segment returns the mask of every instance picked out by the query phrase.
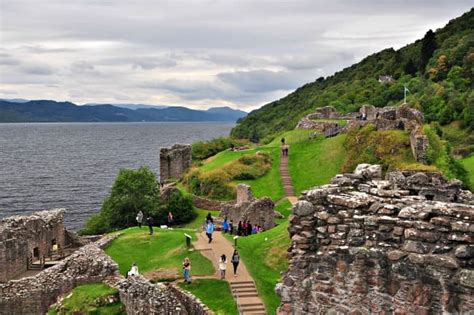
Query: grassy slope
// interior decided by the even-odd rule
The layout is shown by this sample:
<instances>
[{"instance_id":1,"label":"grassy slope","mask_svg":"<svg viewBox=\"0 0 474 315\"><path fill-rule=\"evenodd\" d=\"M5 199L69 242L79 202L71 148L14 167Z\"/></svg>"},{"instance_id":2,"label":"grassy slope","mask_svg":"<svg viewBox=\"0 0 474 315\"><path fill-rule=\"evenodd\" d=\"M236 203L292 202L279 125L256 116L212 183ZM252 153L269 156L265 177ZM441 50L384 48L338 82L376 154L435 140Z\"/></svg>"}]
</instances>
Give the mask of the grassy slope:
<instances>
[{"instance_id":1,"label":"grassy slope","mask_svg":"<svg viewBox=\"0 0 474 315\"><path fill-rule=\"evenodd\" d=\"M126 314L122 302L115 302L111 304L97 307L96 300L100 298L104 298L108 296L117 294L118 291L102 283L94 283L90 284L80 285L72 290L71 295L64 299L59 309L51 309L48 313L48 315L63 314L113 314L117 315Z\"/></svg>"},{"instance_id":2,"label":"grassy slope","mask_svg":"<svg viewBox=\"0 0 474 315\"><path fill-rule=\"evenodd\" d=\"M192 263L192 275L209 275L214 273L214 268L211 262L197 251L189 252L186 250L184 233L186 232L195 238L194 232L190 230L179 229L175 230L163 230L155 228L155 232L153 236L148 235L148 228L143 227L142 229L135 227L121 231L123 234L118 239L114 240L110 246L106 248L106 253L112 257L119 265L120 273L124 275L130 268L133 262L136 262L140 273L150 272L160 269L167 269L175 272L175 274L181 276L181 265L184 258L189 257Z\"/></svg>"},{"instance_id":3,"label":"grassy slope","mask_svg":"<svg viewBox=\"0 0 474 315\"><path fill-rule=\"evenodd\" d=\"M270 230L247 237L238 238L238 249L244 263L256 283L259 294L262 298L269 314L275 314L280 301L274 290L276 284L280 279L280 272L286 271L288 267L288 263L286 255L290 242L287 231L288 225L288 220L286 222Z\"/></svg>"},{"instance_id":4,"label":"grassy slope","mask_svg":"<svg viewBox=\"0 0 474 315\"><path fill-rule=\"evenodd\" d=\"M237 315L238 313L237 306L231 292L229 284L226 281L213 279L201 279L192 282L192 284L179 283L179 286L184 289L192 293L211 309L216 315Z\"/></svg>"},{"instance_id":5,"label":"grassy slope","mask_svg":"<svg viewBox=\"0 0 474 315\"><path fill-rule=\"evenodd\" d=\"M470 190L474 192L474 155L471 156L466 158L462 160L461 161L461 162L466 170L467 170L470 184Z\"/></svg>"},{"instance_id":6,"label":"grassy slope","mask_svg":"<svg viewBox=\"0 0 474 315\"><path fill-rule=\"evenodd\" d=\"M291 145L289 152L289 169L295 191L298 196L304 190L317 185L321 185L326 183L339 172L345 158L345 151L343 145L345 139L345 135L340 135L336 137L327 139L318 139L310 140Z\"/></svg>"},{"instance_id":7,"label":"grassy slope","mask_svg":"<svg viewBox=\"0 0 474 315\"><path fill-rule=\"evenodd\" d=\"M182 228L187 229L197 230L198 229L202 226L205 221L207 214L210 213L213 217L219 216L219 211L202 209L196 208L196 211L198 215L193 221L188 223L183 226L182 227Z\"/></svg>"}]
</instances>

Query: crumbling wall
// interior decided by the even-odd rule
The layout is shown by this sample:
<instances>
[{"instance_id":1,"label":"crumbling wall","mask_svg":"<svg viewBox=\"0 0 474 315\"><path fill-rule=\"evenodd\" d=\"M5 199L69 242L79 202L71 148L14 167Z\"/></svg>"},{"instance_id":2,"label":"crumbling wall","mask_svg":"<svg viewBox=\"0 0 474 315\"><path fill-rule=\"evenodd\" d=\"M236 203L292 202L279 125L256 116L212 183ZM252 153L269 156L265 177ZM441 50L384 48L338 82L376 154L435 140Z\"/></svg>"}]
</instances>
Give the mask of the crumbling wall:
<instances>
[{"instance_id":1,"label":"crumbling wall","mask_svg":"<svg viewBox=\"0 0 474 315\"><path fill-rule=\"evenodd\" d=\"M14 216L6 218L0 221L0 282L4 282L21 274L27 270L29 262L35 260L43 260L51 254L53 249L53 245L57 245L59 251L63 250L66 245L66 231L63 222L65 209L55 209L53 210L37 212L29 216Z\"/></svg>"},{"instance_id":2,"label":"crumbling wall","mask_svg":"<svg viewBox=\"0 0 474 315\"><path fill-rule=\"evenodd\" d=\"M436 173L395 172L387 174L386 180L381 180L381 166L360 165L353 174L337 175L330 184L305 191L295 206L290 221L289 231L292 243L289 250L290 266L277 290L282 299L281 314L314 314L327 313L358 314L389 313L393 314L411 314L470 313L474 307L474 201L471 193L460 189L459 181L449 182Z\"/></svg>"},{"instance_id":3,"label":"crumbling wall","mask_svg":"<svg viewBox=\"0 0 474 315\"><path fill-rule=\"evenodd\" d=\"M420 162L423 163L427 163L427 152L429 144L429 141L426 135L424 135L421 129L422 128L415 128L410 134L410 142L412 153L415 159Z\"/></svg>"},{"instance_id":4,"label":"crumbling wall","mask_svg":"<svg viewBox=\"0 0 474 315\"><path fill-rule=\"evenodd\" d=\"M181 178L187 169L191 166L192 162L192 150L191 145L176 144L169 148L161 148L160 153L160 178L161 182L163 182L170 178Z\"/></svg>"},{"instance_id":5,"label":"crumbling wall","mask_svg":"<svg viewBox=\"0 0 474 315\"><path fill-rule=\"evenodd\" d=\"M226 218L230 221L231 220L236 224L240 221L248 221L253 225L261 225L265 230L275 227L274 217L275 219L274 204L271 198L266 197L259 199L254 199L251 192L250 186L241 183L237 188L237 202L234 204L227 204L223 206L220 215L221 218Z\"/></svg>"},{"instance_id":6,"label":"crumbling wall","mask_svg":"<svg viewBox=\"0 0 474 315\"><path fill-rule=\"evenodd\" d=\"M58 297L70 292L76 286L87 283L100 282L109 277L116 277L119 275L118 266L112 259L101 250L105 246L117 236L110 235L94 243L82 247L58 264L43 271L33 277L29 277L18 280L11 280L4 283L0 283L0 314L4 315L27 314L44 314L48 311L49 307L57 301Z\"/></svg>"},{"instance_id":7,"label":"crumbling wall","mask_svg":"<svg viewBox=\"0 0 474 315\"><path fill-rule=\"evenodd\" d=\"M184 292L177 288L161 283L152 284L142 276L130 277L119 282L116 286L118 288L121 302L126 306L127 315L155 314L198 315L204 315L213 314L207 307L191 294Z\"/></svg>"}]
</instances>

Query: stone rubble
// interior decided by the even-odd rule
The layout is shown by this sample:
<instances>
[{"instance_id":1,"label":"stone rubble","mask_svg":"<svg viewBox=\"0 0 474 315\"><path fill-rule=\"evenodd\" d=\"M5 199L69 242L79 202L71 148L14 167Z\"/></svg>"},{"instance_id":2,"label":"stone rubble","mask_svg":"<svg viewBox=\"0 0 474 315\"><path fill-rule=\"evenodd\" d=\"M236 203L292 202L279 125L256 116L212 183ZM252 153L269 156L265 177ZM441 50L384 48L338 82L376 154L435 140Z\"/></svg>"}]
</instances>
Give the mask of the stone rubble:
<instances>
[{"instance_id":1,"label":"stone rubble","mask_svg":"<svg viewBox=\"0 0 474 315\"><path fill-rule=\"evenodd\" d=\"M289 233L292 241L289 250L290 265L276 289L282 300L280 307L281 314L363 314L384 313L407 314L449 314L468 313L474 311L474 199L472 193L461 189L461 183L456 180L448 181L437 173L403 172L388 173L383 180L380 166L364 164L358 166L354 173L338 175L328 184L303 192L290 217Z\"/></svg>"}]
</instances>

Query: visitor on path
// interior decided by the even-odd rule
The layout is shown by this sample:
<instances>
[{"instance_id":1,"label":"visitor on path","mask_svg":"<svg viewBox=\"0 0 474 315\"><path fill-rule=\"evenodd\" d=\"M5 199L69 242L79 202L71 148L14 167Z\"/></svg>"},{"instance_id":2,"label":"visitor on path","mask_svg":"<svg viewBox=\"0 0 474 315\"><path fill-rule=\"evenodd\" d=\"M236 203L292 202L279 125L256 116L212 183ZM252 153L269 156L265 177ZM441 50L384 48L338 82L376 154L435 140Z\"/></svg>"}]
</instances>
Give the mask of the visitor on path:
<instances>
[{"instance_id":1,"label":"visitor on path","mask_svg":"<svg viewBox=\"0 0 474 315\"><path fill-rule=\"evenodd\" d=\"M141 210L137 213L136 220L137 222L140 229L142 227L143 217L144 216L142 211Z\"/></svg>"},{"instance_id":2,"label":"visitor on path","mask_svg":"<svg viewBox=\"0 0 474 315\"><path fill-rule=\"evenodd\" d=\"M284 145L285 145L285 138L281 138L281 144Z\"/></svg>"},{"instance_id":3,"label":"visitor on path","mask_svg":"<svg viewBox=\"0 0 474 315\"><path fill-rule=\"evenodd\" d=\"M213 223L213 219L211 213L209 212L206 217L206 221L211 221L209 222Z\"/></svg>"},{"instance_id":4,"label":"visitor on path","mask_svg":"<svg viewBox=\"0 0 474 315\"><path fill-rule=\"evenodd\" d=\"M234 221L230 220L229 227L229 231L231 235L234 235L234 227L233 222Z\"/></svg>"},{"instance_id":5,"label":"visitor on path","mask_svg":"<svg viewBox=\"0 0 474 315\"><path fill-rule=\"evenodd\" d=\"M168 215L168 226L171 226L173 224L174 218L172 212L169 212Z\"/></svg>"},{"instance_id":6,"label":"visitor on path","mask_svg":"<svg viewBox=\"0 0 474 315\"><path fill-rule=\"evenodd\" d=\"M134 261L131 268L129 272L128 270L127 277L133 276L137 276L139 275L138 268L135 262Z\"/></svg>"},{"instance_id":7,"label":"visitor on path","mask_svg":"<svg viewBox=\"0 0 474 315\"><path fill-rule=\"evenodd\" d=\"M153 235L153 218L150 216L147 217L147 222L149 229L149 235Z\"/></svg>"},{"instance_id":8,"label":"visitor on path","mask_svg":"<svg viewBox=\"0 0 474 315\"><path fill-rule=\"evenodd\" d=\"M214 225L211 220L210 222L208 219L206 227L206 234L209 240L208 243L211 243L212 241L212 234L214 231Z\"/></svg>"},{"instance_id":9,"label":"visitor on path","mask_svg":"<svg viewBox=\"0 0 474 315\"><path fill-rule=\"evenodd\" d=\"M237 234L238 236L242 236L243 234L243 228L242 221L239 221L237 230Z\"/></svg>"},{"instance_id":10,"label":"visitor on path","mask_svg":"<svg viewBox=\"0 0 474 315\"><path fill-rule=\"evenodd\" d=\"M225 218L222 226L223 232L226 233L229 231L229 223L227 219L228 218Z\"/></svg>"},{"instance_id":11,"label":"visitor on path","mask_svg":"<svg viewBox=\"0 0 474 315\"><path fill-rule=\"evenodd\" d=\"M182 265L183 271L183 275L185 283L186 283L190 284L191 282L190 273L191 265L190 261L188 257L186 257L183 262L183 267Z\"/></svg>"},{"instance_id":12,"label":"visitor on path","mask_svg":"<svg viewBox=\"0 0 474 315\"><path fill-rule=\"evenodd\" d=\"M225 279L225 275L227 262L225 254L223 254L220 259L219 262L219 268L221 276L221 279Z\"/></svg>"},{"instance_id":13,"label":"visitor on path","mask_svg":"<svg viewBox=\"0 0 474 315\"><path fill-rule=\"evenodd\" d=\"M240 257L237 251L238 250L234 250L234 252L231 259L231 262L233 265L234 276L237 276L237 268L239 264L240 260Z\"/></svg>"}]
</instances>

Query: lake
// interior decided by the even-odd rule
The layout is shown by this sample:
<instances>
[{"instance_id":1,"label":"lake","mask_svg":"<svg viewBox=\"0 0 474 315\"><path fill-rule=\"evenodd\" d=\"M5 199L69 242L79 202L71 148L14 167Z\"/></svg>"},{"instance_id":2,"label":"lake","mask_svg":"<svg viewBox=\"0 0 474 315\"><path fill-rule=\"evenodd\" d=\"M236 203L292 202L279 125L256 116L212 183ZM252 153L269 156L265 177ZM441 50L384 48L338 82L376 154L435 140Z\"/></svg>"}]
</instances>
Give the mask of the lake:
<instances>
[{"instance_id":1,"label":"lake","mask_svg":"<svg viewBox=\"0 0 474 315\"><path fill-rule=\"evenodd\" d=\"M207 140L228 135L234 124L230 123L17 123L13 124L0 124L0 218L18 214L25 215L35 211L54 208L67 208L65 222L68 228L74 230L81 228L86 219L92 214L98 212L104 199L107 195L119 170L123 168L136 168L147 164L159 177L159 149L178 143L188 144L200 140Z\"/></svg>"}]
</instances>

